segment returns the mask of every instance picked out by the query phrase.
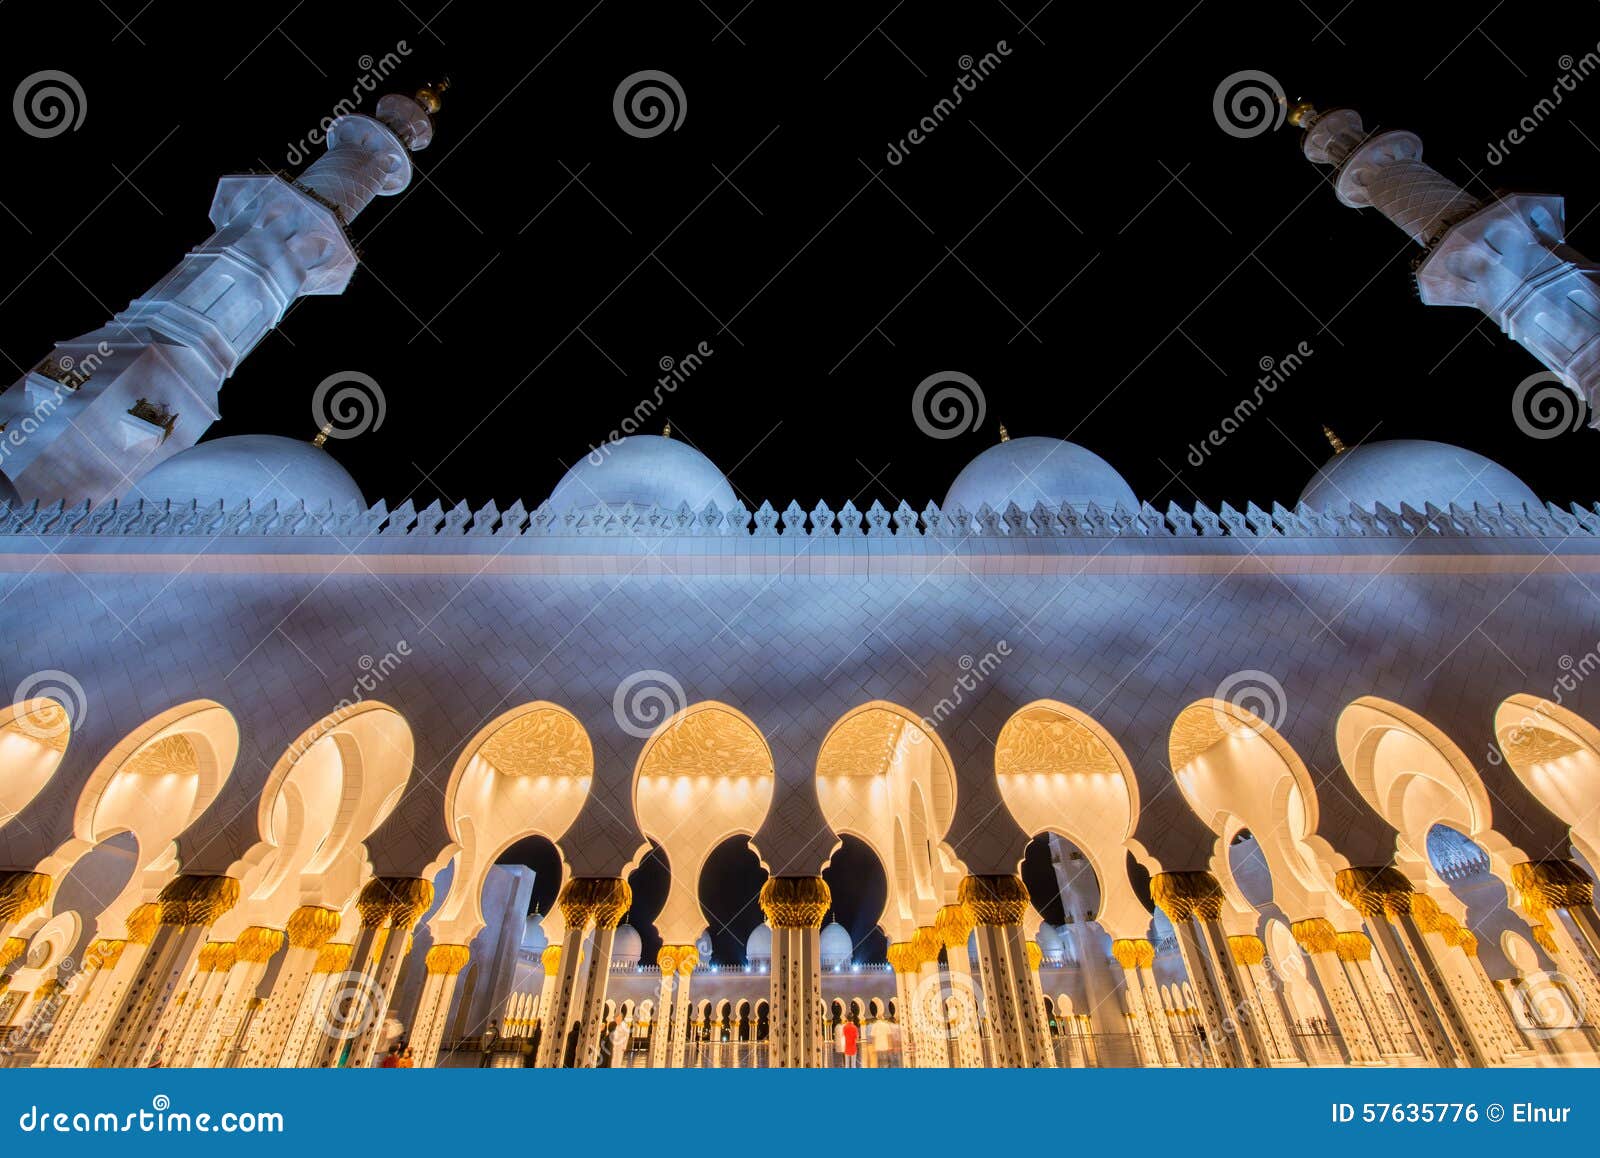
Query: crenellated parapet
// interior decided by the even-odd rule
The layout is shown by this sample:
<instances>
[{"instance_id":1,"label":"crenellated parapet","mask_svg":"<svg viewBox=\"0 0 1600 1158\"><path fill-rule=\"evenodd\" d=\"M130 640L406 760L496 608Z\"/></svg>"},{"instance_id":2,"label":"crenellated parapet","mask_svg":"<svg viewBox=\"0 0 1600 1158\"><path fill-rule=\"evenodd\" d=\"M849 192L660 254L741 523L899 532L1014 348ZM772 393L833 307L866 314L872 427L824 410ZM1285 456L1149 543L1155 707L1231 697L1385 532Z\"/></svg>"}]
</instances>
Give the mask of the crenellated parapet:
<instances>
[{"instance_id":1,"label":"crenellated parapet","mask_svg":"<svg viewBox=\"0 0 1600 1158\"><path fill-rule=\"evenodd\" d=\"M655 505L556 512L547 502L530 513L519 500L502 511L493 501L473 511L463 502L446 511L437 501L418 511L409 500L391 511L382 500L369 508L309 509L301 502L280 509L275 502L201 505L193 502L112 499L102 503L0 503L0 536L53 537L329 537L360 540L481 538L657 540L665 538L808 539L854 541L928 539L944 541L1042 539L1242 539L1600 538L1600 504L1563 508L1555 504L1450 504L1447 510L1428 502L1420 511L1402 502L1397 512L1378 502L1371 511L1353 504L1316 510L1301 502L1293 511L1276 502L1268 510L1250 502L1242 513L1225 501L1217 512L1198 502L1187 510L1171 502L1164 512L1145 502L1136 513L1119 504L1108 512L1091 503L1081 510L1070 504L1024 511L1013 503L1000 513L984 504L975 515L958 506L946 512L930 501L919 513L903 502L892 511L875 501L864 512L848 502L837 512L820 502L808 511L793 501L781 513L768 502L753 512L740 503L724 511L712 502L697 512L684 503L674 511Z\"/></svg>"}]
</instances>

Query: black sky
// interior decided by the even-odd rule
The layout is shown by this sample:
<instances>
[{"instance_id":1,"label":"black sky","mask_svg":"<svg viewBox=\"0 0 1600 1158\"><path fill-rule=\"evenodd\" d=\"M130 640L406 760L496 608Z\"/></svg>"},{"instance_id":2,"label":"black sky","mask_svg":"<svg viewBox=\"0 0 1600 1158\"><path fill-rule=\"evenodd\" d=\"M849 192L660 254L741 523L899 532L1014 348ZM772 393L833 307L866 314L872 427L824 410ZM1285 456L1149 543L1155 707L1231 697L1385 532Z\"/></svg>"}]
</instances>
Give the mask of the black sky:
<instances>
[{"instance_id":1,"label":"black sky","mask_svg":"<svg viewBox=\"0 0 1600 1158\"><path fill-rule=\"evenodd\" d=\"M413 189L370 210L353 227L367 263L343 298L304 300L226 386L217 434L263 431L310 436L310 393L327 374L353 368L375 376L388 399L384 427L333 449L373 499L538 501L588 446L616 427L657 377L656 363L708 342L715 354L669 401L674 429L728 469L746 501L939 500L953 475L1007 423L1013 433L1066 434L1106 455L1144 498L1291 500L1325 452L1323 421L1345 437L1440 437L1492 455L1553 499L1594 498L1582 476L1595 434L1535 442L1511 427L1509 393L1536 365L1473 312L1422 308L1412 295L1406 239L1379 217L1342 208L1289 129L1243 141L1222 133L1211 111L1217 83L1242 68L1271 72L1291 95L1359 107L1369 124L1418 130L1434 165L1483 194L1489 186L1564 192L1574 242L1595 252L1600 83L1590 79L1497 168L1484 155L1600 36L1594 5L1565 5L1569 18L1528 20L1512 5L1347 4L971 5L482 4L259 5L204 22L183 4L111 3L0 8L9 84L42 67L72 71L87 91L88 117L79 131L43 141L10 130L0 348L16 371L124 305L209 232L204 214L218 174L286 165L286 153L360 78L362 58L409 48L396 87L448 70L456 82ZM949 442L926 438L911 421L912 388L940 369L972 374L988 401L983 427ZM611 111L617 83L642 68L670 72L688 96L682 127L649 140L624 134ZM1248 424L1198 470L1185 456L1252 386L1261 358L1280 359L1304 340L1315 354ZM884 156L957 80L962 56L980 56L1005 40L1011 55L899 166Z\"/></svg>"}]
</instances>

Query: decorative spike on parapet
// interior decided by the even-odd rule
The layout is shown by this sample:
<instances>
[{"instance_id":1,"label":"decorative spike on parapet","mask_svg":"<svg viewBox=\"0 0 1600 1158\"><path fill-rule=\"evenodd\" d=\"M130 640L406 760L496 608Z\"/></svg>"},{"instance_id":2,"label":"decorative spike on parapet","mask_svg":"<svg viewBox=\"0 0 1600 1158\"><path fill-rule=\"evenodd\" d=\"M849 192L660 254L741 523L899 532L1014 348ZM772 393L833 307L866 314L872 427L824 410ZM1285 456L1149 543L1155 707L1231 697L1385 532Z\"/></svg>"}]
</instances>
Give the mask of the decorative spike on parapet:
<instances>
[{"instance_id":1,"label":"decorative spike on parapet","mask_svg":"<svg viewBox=\"0 0 1600 1158\"><path fill-rule=\"evenodd\" d=\"M220 387L300 296L343 293L359 261L345 229L375 197L399 194L413 179L411 153L429 145L445 82L420 89L413 97L390 94L379 99L371 115L351 114L337 118L327 131L328 151L295 179L269 172L222 177L209 210L215 232L155 286L98 330L56 345L51 355L0 395L0 468L28 499L101 500L123 494L159 462L196 443L218 416Z\"/></svg>"},{"instance_id":2,"label":"decorative spike on parapet","mask_svg":"<svg viewBox=\"0 0 1600 1158\"><path fill-rule=\"evenodd\" d=\"M1301 147L1311 161L1336 168L1335 189L1340 202L1353 207L1374 206L1427 251L1415 268L1419 296L1426 305L1476 306L1588 404L1592 426L1600 427L1600 267L1566 245L1563 198L1546 194L1504 194L1484 204L1422 161L1422 141L1413 133L1395 130L1367 134L1358 112L1343 108L1320 112L1302 102L1290 108L1289 121L1305 130Z\"/></svg>"}]
</instances>

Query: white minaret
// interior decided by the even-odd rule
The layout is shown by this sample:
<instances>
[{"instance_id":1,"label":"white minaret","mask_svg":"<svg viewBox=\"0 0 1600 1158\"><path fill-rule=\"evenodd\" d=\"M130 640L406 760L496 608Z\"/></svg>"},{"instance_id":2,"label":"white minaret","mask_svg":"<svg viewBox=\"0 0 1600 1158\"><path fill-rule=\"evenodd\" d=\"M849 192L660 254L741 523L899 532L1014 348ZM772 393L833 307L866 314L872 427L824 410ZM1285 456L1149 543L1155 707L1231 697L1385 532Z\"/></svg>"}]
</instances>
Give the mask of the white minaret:
<instances>
[{"instance_id":1,"label":"white minaret","mask_svg":"<svg viewBox=\"0 0 1600 1158\"><path fill-rule=\"evenodd\" d=\"M294 179L269 173L226 176L219 183L208 216L217 230L149 291L99 329L56 345L50 356L0 395L0 468L26 500L80 502L118 496L161 461L195 444L219 415L218 394L225 381L300 295L343 293L359 260L345 229L374 197L394 195L409 185L413 171L410 153L428 146L444 84L421 89L414 97L389 94L379 100L372 115L342 115L327 130L328 151Z\"/></svg>"},{"instance_id":2,"label":"white minaret","mask_svg":"<svg viewBox=\"0 0 1600 1158\"><path fill-rule=\"evenodd\" d=\"M1589 405L1592 425L1600 426L1600 269L1566 244L1563 198L1545 194L1505 194L1485 205L1422 161L1422 143L1415 134L1401 130L1367 134L1356 111L1341 108L1321 113L1304 103L1292 107L1288 120L1304 129L1303 149L1308 159L1337 169L1335 187L1340 202L1353 207L1374 206L1427 251L1415 270L1419 293L1424 304L1474 306L1493 319Z\"/></svg>"}]
</instances>

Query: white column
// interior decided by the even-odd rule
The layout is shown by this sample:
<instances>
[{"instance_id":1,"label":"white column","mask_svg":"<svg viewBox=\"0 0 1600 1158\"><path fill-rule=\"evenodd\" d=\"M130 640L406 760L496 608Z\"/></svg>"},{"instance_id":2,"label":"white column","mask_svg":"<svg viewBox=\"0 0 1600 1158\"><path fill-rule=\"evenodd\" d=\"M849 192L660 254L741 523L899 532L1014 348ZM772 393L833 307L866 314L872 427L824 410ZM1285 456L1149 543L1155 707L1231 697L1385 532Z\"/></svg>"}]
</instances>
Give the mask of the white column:
<instances>
[{"instance_id":1,"label":"white column","mask_svg":"<svg viewBox=\"0 0 1600 1158\"><path fill-rule=\"evenodd\" d=\"M243 1063L243 1068L260 1068L291 1064L286 1058L292 1032L302 1020L301 1013L323 949L337 932L341 915L336 911L322 906L302 906L293 913L286 925L287 953L280 967L265 1007L257 1016L249 1031L249 1044Z\"/></svg>"},{"instance_id":2,"label":"white column","mask_svg":"<svg viewBox=\"0 0 1600 1158\"><path fill-rule=\"evenodd\" d=\"M467 945L441 944L431 947L425 957L426 976L417 1014L411 1031L410 1040L418 1068L432 1068L436 1065L459 975L470 959L470 949Z\"/></svg>"}]
</instances>

